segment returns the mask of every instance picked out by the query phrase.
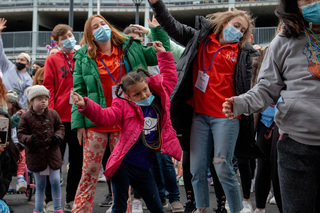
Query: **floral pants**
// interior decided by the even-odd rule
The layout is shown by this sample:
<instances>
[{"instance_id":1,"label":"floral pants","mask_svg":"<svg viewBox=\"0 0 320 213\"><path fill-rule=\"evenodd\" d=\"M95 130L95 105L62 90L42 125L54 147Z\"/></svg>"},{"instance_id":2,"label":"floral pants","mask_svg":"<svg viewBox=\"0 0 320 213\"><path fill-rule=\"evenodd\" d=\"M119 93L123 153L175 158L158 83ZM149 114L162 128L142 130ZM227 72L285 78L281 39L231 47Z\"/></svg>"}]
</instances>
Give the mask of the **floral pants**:
<instances>
[{"instance_id":1,"label":"floral pants","mask_svg":"<svg viewBox=\"0 0 320 213\"><path fill-rule=\"evenodd\" d=\"M95 132L91 130L87 130L87 137L84 141L83 154L83 169L81 179L78 186L73 206L72 213L90 213L92 212L94 196L95 195L96 185L100 170L102 160L108 141L111 153L114 148L120 137L120 132L108 132L110 133L102 132Z\"/></svg>"}]
</instances>

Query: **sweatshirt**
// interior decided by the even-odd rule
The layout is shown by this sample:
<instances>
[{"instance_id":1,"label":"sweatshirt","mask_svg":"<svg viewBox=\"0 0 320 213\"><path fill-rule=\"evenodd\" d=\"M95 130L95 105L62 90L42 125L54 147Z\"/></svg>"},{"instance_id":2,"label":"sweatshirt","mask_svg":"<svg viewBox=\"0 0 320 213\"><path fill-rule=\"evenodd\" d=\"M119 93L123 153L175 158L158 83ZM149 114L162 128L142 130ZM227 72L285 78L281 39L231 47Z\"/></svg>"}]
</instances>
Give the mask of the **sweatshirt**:
<instances>
[{"instance_id":1,"label":"sweatshirt","mask_svg":"<svg viewBox=\"0 0 320 213\"><path fill-rule=\"evenodd\" d=\"M320 77L317 78L315 73L320 71L315 69L317 59L319 64L320 52L316 47L312 47L313 53L306 37L303 33L297 38L286 38L279 33L271 43L264 58L258 78L258 84L245 94L235 97L233 108L235 116L245 113L262 112L271 104L275 105L281 95L284 100L277 105L278 110L275 117L275 121L279 129L280 134L287 133L289 137L298 142L303 144L320 146L320 133L319 129L320 123ZM320 39L320 34L317 34L317 38Z\"/></svg>"}]
</instances>

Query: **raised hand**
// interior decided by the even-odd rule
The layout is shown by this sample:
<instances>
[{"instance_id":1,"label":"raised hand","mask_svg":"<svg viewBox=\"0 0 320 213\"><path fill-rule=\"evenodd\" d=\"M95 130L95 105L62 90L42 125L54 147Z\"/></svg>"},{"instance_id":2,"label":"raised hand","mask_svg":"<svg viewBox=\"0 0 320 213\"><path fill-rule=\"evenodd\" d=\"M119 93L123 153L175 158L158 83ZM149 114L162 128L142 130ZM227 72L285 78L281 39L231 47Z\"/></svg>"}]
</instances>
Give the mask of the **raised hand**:
<instances>
[{"instance_id":1,"label":"raised hand","mask_svg":"<svg viewBox=\"0 0 320 213\"><path fill-rule=\"evenodd\" d=\"M134 32L138 33L147 34L149 30L149 29L143 26L135 24L129 26L135 27L139 30Z\"/></svg>"},{"instance_id":2,"label":"raised hand","mask_svg":"<svg viewBox=\"0 0 320 213\"><path fill-rule=\"evenodd\" d=\"M160 0L149 0L150 4L153 4L159 1Z\"/></svg>"},{"instance_id":3,"label":"raised hand","mask_svg":"<svg viewBox=\"0 0 320 213\"><path fill-rule=\"evenodd\" d=\"M234 117L233 112L233 107L234 99L232 98L227 98L224 100L226 100L222 105L223 109L222 110L224 114L225 112L226 117L228 117L231 121Z\"/></svg>"},{"instance_id":4,"label":"raised hand","mask_svg":"<svg viewBox=\"0 0 320 213\"><path fill-rule=\"evenodd\" d=\"M6 25L7 20L3 18L0 18L0 36L2 31L2 30L6 28L5 23Z\"/></svg>"},{"instance_id":5,"label":"raised hand","mask_svg":"<svg viewBox=\"0 0 320 213\"><path fill-rule=\"evenodd\" d=\"M86 103L83 98L82 96L75 92L72 93L72 98L73 104L74 104L81 107L81 108L85 108L86 107Z\"/></svg>"},{"instance_id":6,"label":"raised hand","mask_svg":"<svg viewBox=\"0 0 320 213\"><path fill-rule=\"evenodd\" d=\"M149 18L148 20L149 26L154 28L158 26L160 26L160 25L156 19L154 15L153 14L152 20L151 22Z\"/></svg>"},{"instance_id":7,"label":"raised hand","mask_svg":"<svg viewBox=\"0 0 320 213\"><path fill-rule=\"evenodd\" d=\"M161 42L159 41L155 41L154 43L153 41L153 46L156 51L159 52L165 52L166 51Z\"/></svg>"}]
</instances>

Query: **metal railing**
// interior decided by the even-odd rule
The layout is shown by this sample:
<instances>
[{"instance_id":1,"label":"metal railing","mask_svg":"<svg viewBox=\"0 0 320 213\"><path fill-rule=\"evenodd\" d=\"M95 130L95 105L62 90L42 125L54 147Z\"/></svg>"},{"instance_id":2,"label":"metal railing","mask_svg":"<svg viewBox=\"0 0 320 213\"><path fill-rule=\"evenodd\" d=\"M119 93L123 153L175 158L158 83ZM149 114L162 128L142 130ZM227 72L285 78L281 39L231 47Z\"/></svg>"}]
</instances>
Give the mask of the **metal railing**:
<instances>
[{"instance_id":1,"label":"metal railing","mask_svg":"<svg viewBox=\"0 0 320 213\"><path fill-rule=\"evenodd\" d=\"M31 55L36 55L36 59L46 58L48 51L45 46L50 44L50 39L51 31L40 31L35 34L38 36L37 48L36 53L32 53L32 34L31 30L26 32L2 32L2 38L5 52L8 58L12 59L22 52L27 52ZM255 43L264 46L269 44L275 35L276 27L265 27L263 28L257 28L253 29L254 35ZM79 43L83 35L83 32L74 32L75 39L77 40L77 43Z\"/></svg>"},{"instance_id":2,"label":"metal railing","mask_svg":"<svg viewBox=\"0 0 320 213\"><path fill-rule=\"evenodd\" d=\"M230 0L193 0L195 1L187 0L162 0L169 6L187 5L204 4L228 4ZM0 8L7 7L33 7L33 0L0 0ZM101 7L134 7L134 4L132 0L110 0L106 1L101 1ZM69 0L38 0L38 7L69 7ZM235 4L240 3L265 2L276 2L279 0L234 0ZM88 0L74 0L74 7L88 7ZM93 0L93 6L97 6L97 0ZM147 2L144 0L141 5L143 5Z\"/></svg>"}]
</instances>

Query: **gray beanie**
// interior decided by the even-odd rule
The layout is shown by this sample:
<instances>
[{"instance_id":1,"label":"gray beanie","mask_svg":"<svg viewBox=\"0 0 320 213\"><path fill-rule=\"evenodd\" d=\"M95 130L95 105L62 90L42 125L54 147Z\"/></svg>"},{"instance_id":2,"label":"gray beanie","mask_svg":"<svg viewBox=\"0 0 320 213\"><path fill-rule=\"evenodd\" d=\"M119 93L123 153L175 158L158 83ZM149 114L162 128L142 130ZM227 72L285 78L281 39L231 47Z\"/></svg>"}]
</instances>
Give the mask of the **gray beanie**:
<instances>
[{"instance_id":1,"label":"gray beanie","mask_svg":"<svg viewBox=\"0 0 320 213\"><path fill-rule=\"evenodd\" d=\"M41 85L36 85L29 87L27 90L27 97L30 102L33 98L34 98L38 96L44 95L45 96L50 97L50 95L49 91L45 86Z\"/></svg>"}]
</instances>

